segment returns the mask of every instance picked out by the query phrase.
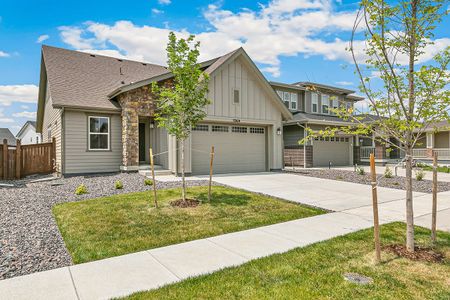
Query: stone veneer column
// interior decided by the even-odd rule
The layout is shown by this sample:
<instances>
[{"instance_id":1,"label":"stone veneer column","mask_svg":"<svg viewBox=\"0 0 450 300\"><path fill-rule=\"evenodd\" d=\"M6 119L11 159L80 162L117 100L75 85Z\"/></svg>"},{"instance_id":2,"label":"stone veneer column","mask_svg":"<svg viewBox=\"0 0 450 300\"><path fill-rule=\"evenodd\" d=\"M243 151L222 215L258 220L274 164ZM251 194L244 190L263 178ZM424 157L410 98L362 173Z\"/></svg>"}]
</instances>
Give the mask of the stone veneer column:
<instances>
[{"instance_id":1,"label":"stone veneer column","mask_svg":"<svg viewBox=\"0 0 450 300\"><path fill-rule=\"evenodd\" d=\"M136 110L132 108L125 108L122 112L122 143L123 147L122 154L122 162L125 167L135 166L139 166L139 117Z\"/></svg>"},{"instance_id":2,"label":"stone veneer column","mask_svg":"<svg viewBox=\"0 0 450 300\"><path fill-rule=\"evenodd\" d=\"M154 101L150 86L143 86L130 91L125 92L118 96L118 102L122 109L122 144L123 148L122 155L122 161L124 169L130 171L137 169L129 167L137 167L139 164L139 117L150 117L154 116Z\"/></svg>"}]
</instances>

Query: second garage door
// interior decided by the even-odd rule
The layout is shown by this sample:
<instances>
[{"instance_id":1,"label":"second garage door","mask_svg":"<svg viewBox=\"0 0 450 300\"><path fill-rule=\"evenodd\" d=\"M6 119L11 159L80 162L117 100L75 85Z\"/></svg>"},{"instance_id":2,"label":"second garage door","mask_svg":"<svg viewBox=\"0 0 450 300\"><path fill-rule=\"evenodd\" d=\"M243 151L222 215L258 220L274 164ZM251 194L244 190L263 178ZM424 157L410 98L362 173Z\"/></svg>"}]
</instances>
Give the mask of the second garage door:
<instances>
[{"instance_id":1,"label":"second garage door","mask_svg":"<svg viewBox=\"0 0 450 300\"><path fill-rule=\"evenodd\" d=\"M233 126L217 124L201 124L192 130L192 174L209 174L209 153L212 145L215 147L214 170L214 174L223 173L246 172L261 172L267 170L266 155L266 128L257 126Z\"/></svg>"},{"instance_id":2,"label":"second garage door","mask_svg":"<svg viewBox=\"0 0 450 300\"><path fill-rule=\"evenodd\" d=\"M328 166L329 162L331 162L333 166L346 166L350 165L350 139L347 137L334 137L330 138L322 138L313 141L313 165L318 167L323 166Z\"/></svg>"}]
</instances>

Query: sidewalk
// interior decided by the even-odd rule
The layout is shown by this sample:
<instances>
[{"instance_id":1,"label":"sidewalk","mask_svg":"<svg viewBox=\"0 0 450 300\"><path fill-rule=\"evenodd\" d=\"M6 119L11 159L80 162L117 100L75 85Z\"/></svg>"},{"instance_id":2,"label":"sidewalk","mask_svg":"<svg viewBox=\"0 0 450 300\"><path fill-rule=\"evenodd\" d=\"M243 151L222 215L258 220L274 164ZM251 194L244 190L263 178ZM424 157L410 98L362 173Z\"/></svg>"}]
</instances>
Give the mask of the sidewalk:
<instances>
[{"instance_id":1,"label":"sidewalk","mask_svg":"<svg viewBox=\"0 0 450 300\"><path fill-rule=\"evenodd\" d=\"M191 277L213 272L223 268L239 265L251 260L277 253L281 253L297 247L301 247L348 233L371 227L372 223L367 219L347 213L337 212L258 228L179 244L73 266L42 272L0 281L0 299L106 299L125 296L138 291L153 289Z\"/></svg>"},{"instance_id":2,"label":"sidewalk","mask_svg":"<svg viewBox=\"0 0 450 300\"><path fill-rule=\"evenodd\" d=\"M0 299L104 299L125 296L139 291L153 289L191 277L209 273L228 267L239 265L254 259L323 241L373 226L370 186L280 173L261 173L257 174L224 175L215 177L216 182L297 202L304 203L336 211L331 213L257 228L121 256L0 281ZM404 221L405 215L404 191L383 188L379 188L379 201L380 223L384 224L394 221ZM426 227L430 227L431 194L415 193L414 207L416 224ZM450 192L441 192L438 197L438 229L450 231Z\"/></svg>"}]
</instances>

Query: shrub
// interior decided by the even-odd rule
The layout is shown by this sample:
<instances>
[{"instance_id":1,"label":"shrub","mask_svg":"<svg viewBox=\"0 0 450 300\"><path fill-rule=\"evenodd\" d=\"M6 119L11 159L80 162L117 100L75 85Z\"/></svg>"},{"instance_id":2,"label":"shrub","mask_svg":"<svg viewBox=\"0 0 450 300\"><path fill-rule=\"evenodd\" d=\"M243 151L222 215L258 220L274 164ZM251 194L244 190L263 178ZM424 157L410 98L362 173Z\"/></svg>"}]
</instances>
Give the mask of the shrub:
<instances>
[{"instance_id":1,"label":"shrub","mask_svg":"<svg viewBox=\"0 0 450 300\"><path fill-rule=\"evenodd\" d=\"M356 169L356 173L359 175L365 175L365 171L364 168L360 167L357 167Z\"/></svg>"},{"instance_id":2,"label":"shrub","mask_svg":"<svg viewBox=\"0 0 450 300\"><path fill-rule=\"evenodd\" d=\"M420 169L415 172L415 176L417 181L422 181L425 175L424 171L421 169Z\"/></svg>"},{"instance_id":3,"label":"shrub","mask_svg":"<svg viewBox=\"0 0 450 300\"><path fill-rule=\"evenodd\" d=\"M115 182L115 189L123 189L123 183L119 180Z\"/></svg>"},{"instance_id":4,"label":"shrub","mask_svg":"<svg viewBox=\"0 0 450 300\"><path fill-rule=\"evenodd\" d=\"M144 184L148 186L152 186L153 184L153 180L149 179L145 179L144 182Z\"/></svg>"},{"instance_id":5,"label":"shrub","mask_svg":"<svg viewBox=\"0 0 450 300\"><path fill-rule=\"evenodd\" d=\"M76 195L80 195L87 194L88 192L88 191L87 187L83 184L80 185L76 188L75 193Z\"/></svg>"},{"instance_id":6,"label":"shrub","mask_svg":"<svg viewBox=\"0 0 450 300\"><path fill-rule=\"evenodd\" d=\"M387 178L391 178L393 177L393 173L391 169L387 166L386 167L384 173L384 177Z\"/></svg>"}]
</instances>

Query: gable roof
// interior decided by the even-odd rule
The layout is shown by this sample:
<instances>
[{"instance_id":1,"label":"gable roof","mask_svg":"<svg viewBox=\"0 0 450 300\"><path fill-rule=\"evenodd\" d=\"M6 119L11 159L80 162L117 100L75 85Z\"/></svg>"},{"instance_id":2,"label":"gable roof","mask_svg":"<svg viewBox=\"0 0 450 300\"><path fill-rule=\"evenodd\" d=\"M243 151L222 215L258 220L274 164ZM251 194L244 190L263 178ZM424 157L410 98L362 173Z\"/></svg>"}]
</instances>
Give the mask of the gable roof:
<instances>
[{"instance_id":1,"label":"gable roof","mask_svg":"<svg viewBox=\"0 0 450 300\"><path fill-rule=\"evenodd\" d=\"M108 94L108 98L112 99L117 96L124 92L139 88L140 87L148 85L153 82L156 82L168 79L173 77L173 74L168 71L164 73L157 76L149 77L137 82L132 82L126 85L119 87ZM219 57L206 61L200 63L200 67L204 69L206 73L210 74L214 72L218 68L230 57L240 49L236 49L236 50Z\"/></svg>"},{"instance_id":2,"label":"gable roof","mask_svg":"<svg viewBox=\"0 0 450 300\"><path fill-rule=\"evenodd\" d=\"M293 85L301 86L303 87L312 86L329 90L339 93L346 94L352 94L356 92L353 90L345 89L333 86L323 84L312 82L295 82L297 83L293 83Z\"/></svg>"},{"instance_id":3,"label":"gable roof","mask_svg":"<svg viewBox=\"0 0 450 300\"><path fill-rule=\"evenodd\" d=\"M21 136L27 127L30 126L34 127L36 130L36 122L34 121L27 121L22 127L19 131L16 136L17 138Z\"/></svg>"},{"instance_id":4,"label":"gable roof","mask_svg":"<svg viewBox=\"0 0 450 300\"><path fill-rule=\"evenodd\" d=\"M77 107L112 110L121 109L108 98L108 94L113 90L121 86L147 78L156 76L168 72L164 66L128 60L64 49L47 46L42 46L42 66L48 79L48 83L53 105L55 107ZM42 93L44 98L46 93Z\"/></svg>"},{"instance_id":5,"label":"gable roof","mask_svg":"<svg viewBox=\"0 0 450 300\"><path fill-rule=\"evenodd\" d=\"M8 144L9 145L16 145L16 139L15 137L8 128L0 128L0 144L3 144L3 140L6 139Z\"/></svg>"},{"instance_id":6,"label":"gable roof","mask_svg":"<svg viewBox=\"0 0 450 300\"><path fill-rule=\"evenodd\" d=\"M232 61L239 56L242 56L246 60L250 67L255 73L255 74L262 82L264 89L272 96L271 99L274 99L274 103L280 110L284 119L292 119L292 114L275 92L267 80L242 47L241 47L220 57L201 63L200 66L205 69L205 73L210 75L219 70L228 63ZM124 86L117 89L108 95L111 99L124 92L131 90L150 84L151 82L155 82L167 79L173 77L172 73L168 72L163 74Z\"/></svg>"},{"instance_id":7,"label":"gable roof","mask_svg":"<svg viewBox=\"0 0 450 300\"><path fill-rule=\"evenodd\" d=\"M157 65L70 50L47 46L42 46L41 79L39 90L38 113L38 126L42 123L43 113L46 95L47 85L52 99L52 104L54 108L64 107L103 110L113 110L120 111L120 107L114 99L119 94L148 84L155 81L160 81L173 77L166 67ZM243 55L253 68L256 73L269 93L272 93L277 101L277 105L282 112L284 118L288 119L293 116L279 99L265 78L243 49L239 48L222 56L200 63L201 67L209 74L213 74L222 66L239 55Z\"/></svg>"}]
</instances>

